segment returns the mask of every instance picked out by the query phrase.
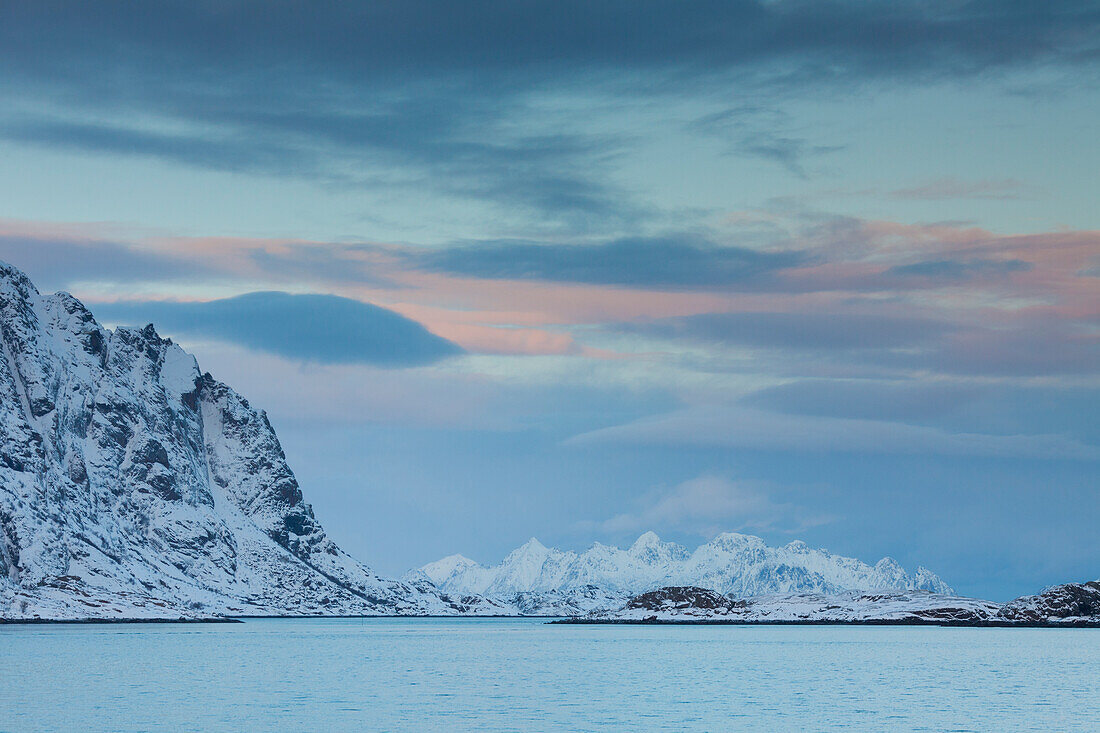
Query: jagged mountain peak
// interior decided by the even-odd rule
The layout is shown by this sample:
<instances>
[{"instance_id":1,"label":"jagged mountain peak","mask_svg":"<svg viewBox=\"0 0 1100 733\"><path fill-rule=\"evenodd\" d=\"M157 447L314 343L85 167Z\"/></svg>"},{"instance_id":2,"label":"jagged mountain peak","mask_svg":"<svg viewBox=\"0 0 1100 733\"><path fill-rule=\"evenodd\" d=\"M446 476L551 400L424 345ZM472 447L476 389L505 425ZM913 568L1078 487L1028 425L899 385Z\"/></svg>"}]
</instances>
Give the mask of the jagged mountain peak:
<instances>
[{"instance_id":1,"label":"jagged mountain peak","mask_svg":"<svg viewBox=\"0 0 1100 733\"><path fill-rule=\"evenodd\" d=\"M17 288L26 295L32 293L37 295L39 292L28 276L23 271L7 262L0 259L0 285Z\"/></svg>"},{"instance_id":2,"label":"jagged mountain peak","mask_svg":"<svg viewBox=\"0 0 1100 733\"><path fill-rule=\"evenodd\" d=\"M528 554L541 554L546 552L549 549L544 545L535 537L531 537L514 552L520 552Z\"/></svg>"},{"instance_id":3,"label":"jagged mountain peak","mask_svg":"<svg viewBox=\"0 0 1100 733\"><path fill-rule=\"evenodd\" d=\"M471 567L478 566L477 562L461 554L456 553L446 557L436 563L449 565L453 567Z\"/></svg>"},{"instance_id":4,"label":"jagged mountain peak","mask_svg":"<svg viewBox=\"0 0 1100 733\"><path fill-rule=\"evenodd\" d=\"M766 546L764 540L756 536L743 534L734 532L724 532L715 536L707 545L714 548L729 551L737 551L762 547Z\"/></svg>"},{"instance_id":5,"label":"jagged mountain peak","mask_svg":"<svg viewBox=\"0 0 1100 733\"><path fill-rule=\"evenodd\" d=\"M430 579L445 578L455 573L481 567L477 562L460 554L453 554L426 565L414 572L422 572Z\"/></svg>"}]
</instances>

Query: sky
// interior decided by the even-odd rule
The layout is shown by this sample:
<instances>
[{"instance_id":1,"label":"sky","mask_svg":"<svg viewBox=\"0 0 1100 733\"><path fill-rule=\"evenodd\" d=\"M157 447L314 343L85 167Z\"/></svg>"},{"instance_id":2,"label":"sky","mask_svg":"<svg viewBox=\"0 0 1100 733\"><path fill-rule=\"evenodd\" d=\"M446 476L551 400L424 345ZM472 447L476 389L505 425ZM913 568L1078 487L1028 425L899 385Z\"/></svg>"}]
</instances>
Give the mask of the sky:
<instances>
[{"instance_id":1,"label":"sky","mask_svg":"<svg viewBox=\"0 0 1100 733\"><path fill-rule=\"evenodd\" d=\"M515 0L328 2L208 0L0 3L0 258L26 271L43 291L70 290L110 326L154 324L197 356L201 365L267 411L316 515L340 545L381 572L395 575L456 551L489 564L532 536L567 549L629 542L646 529L693 547L721 531L750 532L780 545L796 539L872 562L885 555L934 570L960 592L1000 600L1100 573L1100 2L1061 1Z\"/></svg>"}]
</instances>

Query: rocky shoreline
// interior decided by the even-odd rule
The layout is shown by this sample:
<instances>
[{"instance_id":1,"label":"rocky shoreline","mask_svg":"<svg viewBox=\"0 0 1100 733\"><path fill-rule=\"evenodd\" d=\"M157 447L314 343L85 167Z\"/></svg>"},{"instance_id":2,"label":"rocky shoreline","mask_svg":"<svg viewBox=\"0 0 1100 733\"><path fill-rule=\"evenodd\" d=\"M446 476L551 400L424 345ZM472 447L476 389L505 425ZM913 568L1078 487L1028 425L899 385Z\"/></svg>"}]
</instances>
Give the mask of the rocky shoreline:
<instances>
[{"instance_id":1,"label":"rocky shoreline","mask_svg":"<svg viewBox=\"0 0 1100 733\"><path fill-rule=\"evenodd\" d=\"M836 595L808 594L778 595L738 598L697 587L665 587L635 596L619 608L599 610L560 621L573 624L707 624L754 625L885 625L1026 628L1100 628L1100 580L1084 583L1070 583L1047 588L1037 595L1021 597L1005 604L975 599L918 591L887 593L851 593Z\"/></svg>"},{"instance_id":2,"label":"rocky shoreline","mask_svg":"<svg viewBox=\"0 0 1100 733\"><path fill-rule=\"evenodd\" d=\"M663 625L682 626L686 625L759 626L914 626L960 628L1100 628L1100 620L1077 620L1065 622L959 621L924 619L877 619L855 620L769 620L697 619L658 619L653 617L642 619L596 619L577 617L550 621L547 624L580 625Z\"/></svg>"}]
</instances>

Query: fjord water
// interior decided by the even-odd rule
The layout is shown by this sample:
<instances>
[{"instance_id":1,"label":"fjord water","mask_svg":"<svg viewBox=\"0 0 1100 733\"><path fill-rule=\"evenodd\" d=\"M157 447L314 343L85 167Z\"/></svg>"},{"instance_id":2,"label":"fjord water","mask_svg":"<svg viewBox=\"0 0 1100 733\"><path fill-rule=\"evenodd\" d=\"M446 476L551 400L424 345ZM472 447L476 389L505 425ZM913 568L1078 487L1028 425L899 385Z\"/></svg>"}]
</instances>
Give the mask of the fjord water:
<instances>
[{"instance_id":1,"label":"fjord water","mask_svg":"<svg viewBox=\"0 0 1100 733\"><path fill-rule=\"evenodd\" d=\"M0 730L343 730L398 731L449 730L508 731L647 730L975 730L1095 731L1100 710L1100 629L960 629L900 627L577 626L547 625L537 619L403 619L250 620L240 624L0 625Z\"/></svg>"}]
</instances>

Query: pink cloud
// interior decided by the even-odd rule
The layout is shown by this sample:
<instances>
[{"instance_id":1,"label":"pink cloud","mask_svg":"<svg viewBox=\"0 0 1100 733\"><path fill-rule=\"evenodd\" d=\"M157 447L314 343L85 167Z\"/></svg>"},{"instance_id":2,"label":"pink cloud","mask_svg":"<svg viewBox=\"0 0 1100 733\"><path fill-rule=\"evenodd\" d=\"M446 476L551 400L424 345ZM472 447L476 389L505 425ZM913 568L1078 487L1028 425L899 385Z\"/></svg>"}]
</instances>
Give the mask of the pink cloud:
<instances>
[{"instance_id":1,"label":"pink cloud","mask_svg":"<svg viewBox=\"0 0 1100 733\"><path fill-rule=\"evenodd\" d=\"M928 316L959 323L1018 324L1033 316L1073 323L1100 316L1100 292L1095 279L1078 275L1100 257L1100 231L1070 231L1006 236L962 223L913 224L848 218L805 226L793 239L808 255L808 263L780 271L766 287L691 292L555 282L480 279L416 270L415 247L373 242L343 243L236 237L169 237L109 224L42 223L0 219L0 237L26 238L14 252L33 252L37 268L65 269L52 252L81 252L81 260L65 270L80 287L78 295L93 301L130 297L203 300L261 289L285 289L336 294L392 308L473 352L501 354L580 354L595 358L624 358L619 354L594 349L552 327L639 321L713 313L758 312L891 313ZM964 280L935 276L933 268L920 273L919 265L946 262L974 263L1021 262L1021 267L974 269ZM79 263L108 262L97 275ZM782 216L773 214L769 225L783 224ZM903 277L898 268L911 268Z\"/></svg>"}]
</instances>

